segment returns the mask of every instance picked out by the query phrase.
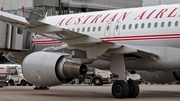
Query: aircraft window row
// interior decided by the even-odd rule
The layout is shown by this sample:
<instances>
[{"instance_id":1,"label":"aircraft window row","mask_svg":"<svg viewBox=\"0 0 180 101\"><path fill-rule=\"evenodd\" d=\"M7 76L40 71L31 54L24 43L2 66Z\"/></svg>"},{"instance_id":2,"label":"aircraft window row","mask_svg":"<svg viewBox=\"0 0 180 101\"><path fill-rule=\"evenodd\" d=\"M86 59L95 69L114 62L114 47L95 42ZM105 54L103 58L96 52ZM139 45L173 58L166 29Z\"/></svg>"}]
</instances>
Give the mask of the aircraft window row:
<instances>
[{"instance_id":1,"label":"aircraft window row","mask_svg":"<svg viewBox=\"0 0 180 101\"><path fill-rule=\"evenodd\" d=\"M124 30L126 29L126 25L128 29L132 29L132 24L129 24L128 27L125 23L122 27L123 31ZM170 20L167 24L168 27L171 27L172 26L172 22ZM159 24L157 23L159 22L156 22L153 24L154 28L157 28ZM176 27L179 25L179 21L176 21L174 24L175 28ZM165 27L166 23L165 25L165 22L161 22L160 25L161 27ZM142 23L140 26L141 29L145 28L145 23ZM147 28L151 28L152 27L152 23L148 23L147 26ZM140 24L135 24L134 27L136 29L138 29L139 25ZM116 30L118 30L119 26L120 25L116 25ZM108 28L107 29L108 31Z\"/></svg>"},{"instance_id":2,"label":"aircraft window row","mask_svg":"<svg viewBox=\"0 0 180 101\"><path fill-rule=\"evenodd\" d=\"M93 27L92 30L94 33L96 31L96 27ZM90 32L91 28L92 27L88 27L87 30L87 32ZM99 26L97 30L100 31L101 31L101 26ZM82 32L85 32L85 27L83 27L82 30ZM80 32L80 28L77 28L77 32ZM107 26L107 30L111 29L110 28L110 26ZM72 30L72 31L76 31L74 27Z\"/></svg>"},{"instance_id":3,"label":"aircraft window row","mask_svg":"<svg viewBox=\"0 0 180 101\"><path fill-rule=\"evenodd\" d=\"M147 26L147 28L152 28L150 27L154 26L154 28L157 28L158 26L158 22L155 22L154 25L151 24L153 23L148 23ZM170 20L167 24L168 27L171 27L172 26L172 22ZM175 21L174 25L175 27L179 26L179 21ZM141 29L145 28L145 23L142 23L140 26ZM161 22L160 26L163 27L165 27L165 22ZM128 27L127 25L128 29L132 29L133 25L131 24L130 23ZM136 23L134 27L136 29L138 29L139 26L140 25ZM126 29L126 25L125 23L122 27L123 31L124 30ZM96 31L96 27L93 27L92 30L94 33ZM91 28L92 27L88 27L87 30L87 32L90 32ZM118 25L117 24L115 29L118 30L120 26ZM108 26L107 25L106 30L110 30L110 26ZM99 26L97 30L100 31L101 31L101 26ZM82 30L82 32L85 32L85 27L83 27ZM80 28L77 28L77 32L80 32ZM73 28L72 31L75 31L75 28Z\"/></svg>"}]
</instances>

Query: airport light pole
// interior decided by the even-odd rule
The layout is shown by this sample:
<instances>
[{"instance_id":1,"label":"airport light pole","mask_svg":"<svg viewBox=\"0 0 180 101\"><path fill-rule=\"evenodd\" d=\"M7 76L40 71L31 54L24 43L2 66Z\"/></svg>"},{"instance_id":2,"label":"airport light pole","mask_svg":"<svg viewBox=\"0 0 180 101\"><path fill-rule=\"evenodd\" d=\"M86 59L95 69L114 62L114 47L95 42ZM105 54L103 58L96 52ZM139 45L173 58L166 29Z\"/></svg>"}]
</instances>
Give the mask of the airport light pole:
<instances>
[{"instance_id":1,"label":"airport light pole","mask_svg":"<svg viewBox=\"0 0 180 101\"><path fill-rule=\"evenodd\" d=\"M62 2L63 1L59 0L59 15L62 15Z\"/></svg>"}]
</instances>

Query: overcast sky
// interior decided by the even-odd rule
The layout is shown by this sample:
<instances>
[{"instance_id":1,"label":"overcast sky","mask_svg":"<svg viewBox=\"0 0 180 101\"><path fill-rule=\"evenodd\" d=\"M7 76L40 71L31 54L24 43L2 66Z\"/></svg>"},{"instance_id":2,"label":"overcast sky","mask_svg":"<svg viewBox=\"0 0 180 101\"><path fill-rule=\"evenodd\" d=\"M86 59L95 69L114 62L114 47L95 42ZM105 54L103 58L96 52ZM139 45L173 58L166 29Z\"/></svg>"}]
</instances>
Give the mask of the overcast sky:
<instances>
[{"instance_id":1,"label":"overcast sky","mask_svg":"<svg viewBox=\"0 0 180 101\"><path fill-rule=\"evenodd\" d=\"M153 5L166 4L173 4L180 3L180 0L143 0L143 6L149 6Z\"/></svg>"}]
</instances>

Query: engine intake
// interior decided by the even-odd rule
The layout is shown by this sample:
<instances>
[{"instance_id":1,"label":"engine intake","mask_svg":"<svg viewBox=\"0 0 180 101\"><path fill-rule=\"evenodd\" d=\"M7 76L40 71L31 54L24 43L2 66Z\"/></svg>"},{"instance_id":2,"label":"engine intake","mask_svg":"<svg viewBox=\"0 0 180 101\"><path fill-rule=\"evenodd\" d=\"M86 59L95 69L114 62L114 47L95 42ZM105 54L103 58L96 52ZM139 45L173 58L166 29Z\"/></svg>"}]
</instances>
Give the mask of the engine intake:
<instances>
[{"instance_id":1,"label":"engine intake","mask_svg":"<svg viewBox=\"0 0 180 101\"><path fill-rule=\"evenodd\" d=\"M22 64L22 68L24 76L30 83L41 86L53 86L58 85L69 82L71 80L75 77L79 75L83 75L86 74L87 70L87 69L86 65L82 64L79 64L69 59L68 58L69 55L63 53L47 52L34 52L25 57Z\"/></svg>"}]
</instances>

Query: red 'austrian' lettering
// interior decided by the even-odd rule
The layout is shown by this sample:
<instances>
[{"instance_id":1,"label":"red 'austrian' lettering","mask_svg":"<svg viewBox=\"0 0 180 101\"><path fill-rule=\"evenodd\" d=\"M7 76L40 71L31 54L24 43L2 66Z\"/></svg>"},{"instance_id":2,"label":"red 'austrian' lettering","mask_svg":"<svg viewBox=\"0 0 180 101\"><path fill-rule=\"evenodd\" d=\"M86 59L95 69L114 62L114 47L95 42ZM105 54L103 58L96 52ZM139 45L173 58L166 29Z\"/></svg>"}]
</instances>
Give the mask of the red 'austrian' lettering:
<instances>
[{"instance_id":1,"label":"red 'austrian' lettering","mask_svg":"<svg viewBox=\"0 0 180 101\"><path fill-rule=\"evenodd\" d=\"M98 19L103 15L101 14L97 15L91 22L92 23L97 23Z\"/></svg>"},{"instance_id":2,"label":"red 'austrian' lettering","mask_svg":"<svg viewBox=\"0 0 180 101\"><path fill-rule=\"evenodd\" d=\"M127 16L132 12L127 13L126 11L123 15L121 15L117 21L120 21L121 18L122 22L124 20L126 20L124 19L128 17Z\"/></svg>"},{"instance_id":3,"label":"red 'austrian' lettering","mask_svg":"<svg viewBox=\"0 0 180 101\"><path fill-rule=\"evenodd\" d=\"M108 22L111 21L109 22L114 22L115 18L117 17L118 13L116 14L108 20L106 21Z\"/></svg>"},{"instance_id":4,"label":"red 'austrian' lettering","mask_svg":"<svg viewBox=\"0 0 180 101\"><path fill-rule=\"evenodd\" d=\"M179 8L174 8L176 9L173 9L167 17L174 17L178 14L177 13L173 15L173 13Z\"/></svg>"},{"instance_id":5,"label":"red 'austrian' lettering","mask_svg":"<svg viewBox=\"0 0 180 101\"><path fill-rule=\"evenodd\" d=\"M103 23L105 20L110 14L108 14L102 19L101 23Z\"/></svg>"},{"instance_id":6,"label":"red 'austrian' lettering","mask_svg":"<svg viewBox=\"0 0 180 101\"><path fill-rule=\"evenodd\" d=\"M58 23L56 26L61 26L64 21L66 18L65 18L59 22Z\"/></svg>"},{"instance_id":7,"label":"red 'austrian' lettering","mask_svg":"<svg viewBox=\"0 0 180 101\"><path fill-rule=\"evenodd\" d=\"M134 20L138 20L136 19L141 20L142 20L142 19L144 15L147 11L144 11L143 13L137 16Z\"/></svg>"},{"instance_id":8,"label":"red 'austrian' lettering","mask_svg":"<svg viewBox=\"0 0 180 101\"><path fill-rule=\"evenodd\" d=\"M76 17L75 18L74 17L72 17L66 22L66 25L68 26L69 25L72 23L72 22ZM74 19L73 18L74 18Z\"/></svg>"},{"instance_id":9,"label":"red 'austrian' lettering","mask_svg":"<svg viewBox=\"0 0 180 101\"><path fill-rule=\"evenodd\" d=\"M163 14L169 9L162 9L155 17L155 18L159 18L157 17L162 18L163 16Z\"/></svg>"},{"instance_id":10,"label":"red 'austrian' lettering","mask_svg":"<svg viewBox=\"0 0 180 101\"><path fill-rule=\"evenodd\" d=\"M154 12L158 10L153 10L147 17L146 19L149 19Z\"/></svg>"},{"instance_id":11,"label":"red 'austrian' lettering","mask_svg":"<svg viewBox=\"0 0 180 101\"><path fill-rule=\"evenodd\" d=\"M77 21L74 22L75 25L79 24L84 17L85 16L80 16L82 17L79 17Z\"/></svg>"},{"instance_id":12,"label":"red 'austrian' lettering","mask_svg":"<svg viewBox=\"0 0 180 101\"><path fill-rule=\"evenodd\" d=\"M87 16L87 17L82 24L85 24L87 21L88 20L95 15L91 15Z\"/></svg>"}]
</instances>

